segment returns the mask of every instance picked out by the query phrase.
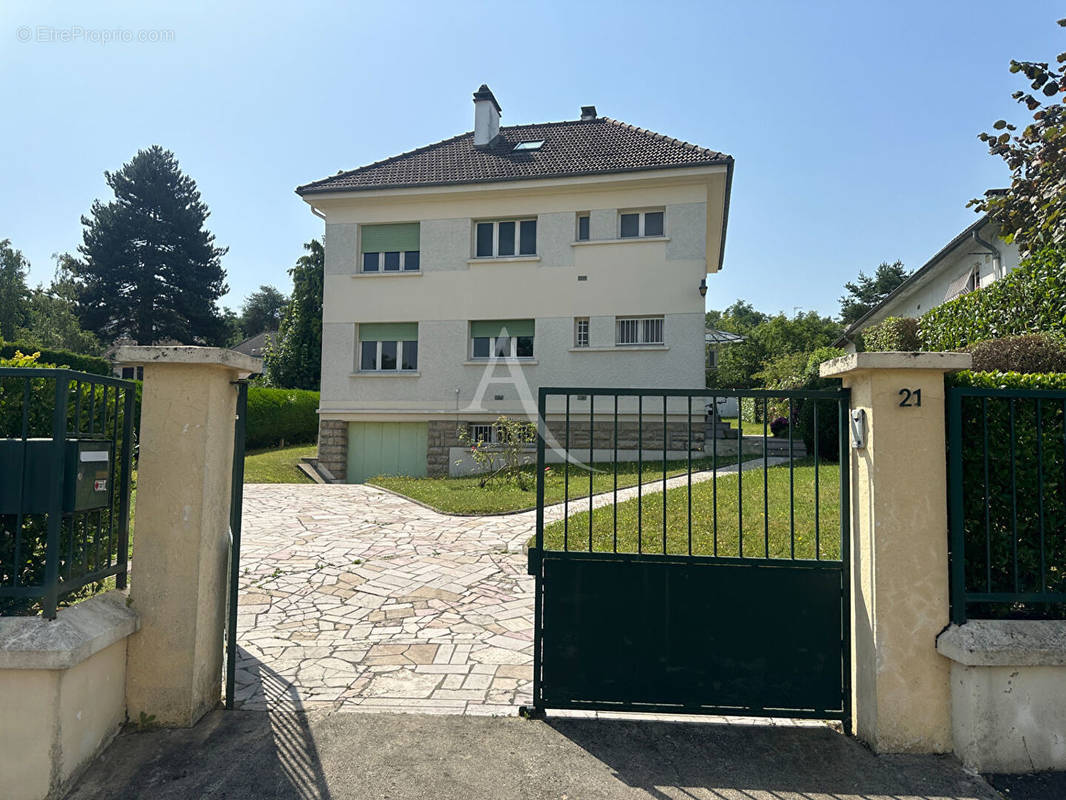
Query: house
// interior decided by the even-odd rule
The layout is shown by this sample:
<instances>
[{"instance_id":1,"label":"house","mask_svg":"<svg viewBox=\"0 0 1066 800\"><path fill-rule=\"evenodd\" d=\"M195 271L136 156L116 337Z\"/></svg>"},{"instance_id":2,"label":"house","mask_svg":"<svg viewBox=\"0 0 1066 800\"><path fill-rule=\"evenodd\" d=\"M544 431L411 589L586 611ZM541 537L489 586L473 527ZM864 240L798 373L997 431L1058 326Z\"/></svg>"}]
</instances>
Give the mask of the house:
<instances>
[{"instance_id":1,"label":"house","mask_svg":"<svg viewBox=\"0 0 1066 800\"><path fill-rule=\"evenodd\" d=\"M457 427L472 424L476 435L492 441L492 422L501 415L534 419L539 386L703 387L706 276L721 269L733 164L732 157L599 115L593 106L582 107L579 120L500 127L501 105L484 84L474 95L474 131L298 187L296 191L326 223L319 461L336 479L358 482L379 473L429 475L453 473L459 449ZM572 408L576 419L588 410L584 396ZM684 421L671 416L670 425L682 429ZM593 421L597 437L606 423Z\"/></svg>"},{"instance_id":2,"label":"house","mask_svg":"<svg viewBox=\"0 0 1066 800\"><path fill-rule=\"evenodd\" d=\"M237 344L232 349L241 353L258 358L264 357L270 345L271 341L276 335L276 331L264 331Z\"/></svg>"},{"instance_id":3,"label":"house","mask_svg":"<svg viewBox=\"0 0 1066 800\"><path fill-rule=\"evenodd\" d=\"M1017 267L1020 259L1018 248L1001 240L999 226L986 214L955 237L925 264L913 273L879 304L846 329L835 345L854 353L858 338L863 330L890 317L920 317L931 309L960 296L988 285Z\"/></svg>"}]
</instances>

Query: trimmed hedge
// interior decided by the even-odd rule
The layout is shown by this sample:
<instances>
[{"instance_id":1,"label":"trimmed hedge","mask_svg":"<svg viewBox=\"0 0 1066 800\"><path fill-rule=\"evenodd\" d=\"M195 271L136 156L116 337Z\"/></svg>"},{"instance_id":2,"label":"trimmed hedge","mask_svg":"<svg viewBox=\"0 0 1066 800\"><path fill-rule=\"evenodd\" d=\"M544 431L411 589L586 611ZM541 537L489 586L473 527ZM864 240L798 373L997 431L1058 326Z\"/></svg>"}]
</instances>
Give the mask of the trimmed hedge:
<instances>
[{"instance_id":1,"label":"trimmed hedge","mask_svg":"<svg viewBox=\"0 0 1066 800\"><path fill-rule=\"evenodd\" d=\"M248 391L248 408L246 438L246 449L272 447L278 445L283 441L287 444L315 442L317 437L318 421L319 392L307 390L279 389L251 386Z\"/></svg>"},{"instance_id":2,"label":"trimmed hedge","mask_svg":"<svg viewBox=\"0 0 1066 800\"><path fill-rule=\"evenodd\" d=\"M918 320L913 318L897 317L889 317L881 322L868 328L862 332L862 341L865 351L878 352L896 351L911 352L921 349L918 334Z\"/></svg>"},{"instance_id":3,"label":"trimmed hedge","mask_svg":"<svg viewBox=\"0 0 1066 800\"><path fill-rule=\"evenodd\" d=\"M65 367L79 371L102 375L112 375L112 368L110 362L106 359L94 356L82 355L63 350L56 350L38 347L32 344L20 342L1 342L0 347L0 358L11 359L16 351L21 351L25 356L40 352L40 363Z\"/></svg>"},{"instance_id":4,"label":"trimmed hedge","mask_svg":"<svg viewBox=\"0 0 1066 800\"><path fill-rule=\"evenodd\" d=\"M1059 334L1040 333L989 340L972 345L965 349L973 355L972 369L976 372L1059 373L1066 373L1066 338Z\"/></svg>"},{"instance_id":5,"label":"trimmed hedge","mask_svg":"<svg viewBox=\"0 0 1066 800\"><path fill-rule=\"evenodd\" d=\"M991 577L991 591L1015 592L1014 558L1017 553L1018 592L1039 591L1041 583L1040 537L1045 538L1046 582L1049 591L1066 591L1066 456L1062 448L1066 434L1062 400L1051 399L1041 402L1039 426L1035 399L962 398L962 447L963 523L966 548L966 583L968 591L988 591ZM948 386L1066 391L1066 373L964 372L947 377ZM1066 607L1024 603L970 605L970 617L1064 618ZM1013 412L1014 446L1011 453L1011 408ZM1042 504L1036 490L1043 485Z\"/></svg>"},{"instance_id":6,"label":"trimmed hedge","mask_svg":"<svg viewBox=\"0 0 1066 800\"><path fill-rule=\"evenodd\" d=\"M924 350L949 351L961 349L979 341L1035 332L1066 331L1066 250L1046 250L1024 261L1022 266L985 288L965 295L932 309L919 319L918 336Z\"/></svg>"}]
</instances>

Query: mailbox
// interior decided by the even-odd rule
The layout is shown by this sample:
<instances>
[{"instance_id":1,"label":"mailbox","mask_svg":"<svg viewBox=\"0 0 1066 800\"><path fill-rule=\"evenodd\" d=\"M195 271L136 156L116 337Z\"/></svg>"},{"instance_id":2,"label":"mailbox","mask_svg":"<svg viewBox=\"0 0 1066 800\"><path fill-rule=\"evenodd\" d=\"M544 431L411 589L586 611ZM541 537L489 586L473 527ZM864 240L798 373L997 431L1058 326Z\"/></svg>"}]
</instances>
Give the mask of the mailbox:
<instances>
[{"instance_id":1,"label":"mailbox","mask_svg":"<svg viewBox=\"0 0 1066 800\"><path fill-rule=\"evenodd\" d=\"M0 439L0 514L43 514L49 512L52 488L61 473L63 477L63 513L82 512L107 507L111 497L111 473L113 446L111 440L69 439L63 443L61 463L56 464L53 439Z\"/></svg>"}]
</instances>

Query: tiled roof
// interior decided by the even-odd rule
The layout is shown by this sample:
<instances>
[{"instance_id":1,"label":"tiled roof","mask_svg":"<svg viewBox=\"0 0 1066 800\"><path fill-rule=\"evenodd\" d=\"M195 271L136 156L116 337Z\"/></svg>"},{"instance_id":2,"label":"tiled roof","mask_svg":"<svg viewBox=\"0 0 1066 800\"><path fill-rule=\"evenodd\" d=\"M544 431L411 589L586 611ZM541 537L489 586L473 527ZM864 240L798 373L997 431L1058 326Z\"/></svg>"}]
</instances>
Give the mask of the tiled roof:
<instances>
[{"instance_id":1,"label":"tiled roof","mask_svg":"<svg viewBox=\"0 0 1066 800\"><path fill-rule=\"evenodd\" d=\"M463 184L586 175L731 163L733 157L605 117L584 120L501 127L499 136L487 148L475 148L470 132L362 167L298 187L297 194L352 191L434 185ZM544 141L540 149L514 152L514 146L522 141Z\"/></svg>"}]
</instances>

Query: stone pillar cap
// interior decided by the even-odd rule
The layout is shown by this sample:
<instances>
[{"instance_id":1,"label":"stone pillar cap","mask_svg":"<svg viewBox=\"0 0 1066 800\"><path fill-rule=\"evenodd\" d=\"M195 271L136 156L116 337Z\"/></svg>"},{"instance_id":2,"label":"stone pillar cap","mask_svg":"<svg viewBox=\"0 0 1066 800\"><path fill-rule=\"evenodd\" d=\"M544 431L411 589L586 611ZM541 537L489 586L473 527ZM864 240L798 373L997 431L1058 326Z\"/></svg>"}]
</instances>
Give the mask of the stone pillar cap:
<instances>
[{"instance_id":1,"label":"stone pillar cap","mask_svg":"<svg viewBox=\"0 0 1066 800\"><path fill-rule=\"evenodd\" d=\"M127 365L145 365L174 364L215 366L236 370L244 376L254 374L261 374L263 370L263 360L230 349L210 347L188 346L120 346L115 352L115 363Z\"/></svg>"},{"instance_id":2,"label":"stone pillar cap","mask_svg":"<svg viewBox=\"0 0 1066 800\"><path fill-rule=\"evenodd\" d=\"M849 354L822 363L819 368L819 372L822 377L838 377L863 371L882 369L911 370L934 370L942 372L953 372L970 369L972 365L972 355L968 353L948 352L862 352Z\"/></svg>"}]
</instances>

